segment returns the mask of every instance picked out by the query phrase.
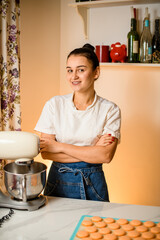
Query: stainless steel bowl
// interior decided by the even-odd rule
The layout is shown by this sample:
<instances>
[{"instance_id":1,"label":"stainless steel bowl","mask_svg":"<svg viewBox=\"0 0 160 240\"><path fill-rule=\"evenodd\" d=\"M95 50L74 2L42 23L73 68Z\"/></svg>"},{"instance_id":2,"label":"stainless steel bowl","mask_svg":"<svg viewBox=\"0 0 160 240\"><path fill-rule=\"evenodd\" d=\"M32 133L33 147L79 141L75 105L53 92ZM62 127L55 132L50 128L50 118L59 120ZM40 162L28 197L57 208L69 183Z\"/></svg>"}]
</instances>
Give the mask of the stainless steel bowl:
<instances>
[{"instance_id":1,"label":"stainless steel bowl","mask_svg":"<svg viewBox=\"0 0 160 240\"><path fill-rule=\"evenodd\" d=\"M13 162L6 165L5 165L4 169L4 173L5 185L8 192L11 196L17 199L25 201L36 198L42 191L44 189L46 182L46 170L47 168L45 164L37 162L34 162L29 165L18 165L14 162Z\"/></svg>"}]
</instances>

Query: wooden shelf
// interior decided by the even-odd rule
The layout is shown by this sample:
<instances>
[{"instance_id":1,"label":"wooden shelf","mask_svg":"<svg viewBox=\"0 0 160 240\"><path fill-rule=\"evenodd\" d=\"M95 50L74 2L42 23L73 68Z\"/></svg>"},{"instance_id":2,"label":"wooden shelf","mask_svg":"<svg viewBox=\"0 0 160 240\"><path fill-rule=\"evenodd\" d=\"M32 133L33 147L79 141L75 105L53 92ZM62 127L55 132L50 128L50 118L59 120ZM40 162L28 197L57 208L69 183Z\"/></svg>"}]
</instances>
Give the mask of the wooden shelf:
<instances>
[{"instance_id":1,"label":"wooden shelf","mask_svg":"<svg viewBox=\"0 0 160 240\"><path fill-rule=\"evenodd\" d=\"M115 6L130 5L135 4L133 5L142 4L149 4L160 3L160 0L101 0L103 1L96 0L98 1L94 0L96 1L79 2L70 3L69 6L75 7L79 6L77 7L92 8L97 8L102 7Z\"/></svg>"},{"instance_id":2,"label":"wooden shelf","mask_svg":"<svg viewBox=\"0 0 160 240\"><path fill-rule=\"evenodd\" d=\"M98 8L109 7L114 6L112 7L119 6L133 5L142 4L153 4L160 3L160 0L106 0L100 1L98 0L96 1L78 2L70 3L69 6L74 7L75 7L78 13L82 19L83 21L84 28L84 32L85 38L88 38L88 9L93 8ZM138 67L147 67L160 68L160 64L154 64L132 63L100 63L100 66L103 67L117 67L121 66L122 67L129 67L133 66Z\"/></svg>"},{"instance_id":3,"label":"wooden shelf","mask_svg":"<svg viewBox=\"0 0 160 240\"><path fill-rule=\"evenodd\" d=\"M100 1L99 0L95 1L79 2L70 3L69 6L76 8L76 9L78 13L82 19L84 28L84 33L86 40L88 37L88 10L91 8L99 8L115 6L124 6L129 5L146 4L151 4L160 3L160 0L106 0Z\"/></svg>"},{"instance_id":4,"label":"wooden shelf","mask_svg":"<svg viewBox=\"0 0 160 240\"><path fill-rule=\"evenodd\" d=\"M100 67L118 67L116 66L120 67L118 66L123 67L132 67L130 66L135 67L148 67L146 68L150 67L148 68L152 67L156 68L160 68L160 64L148 63L144 64L146 63L114 63L108 62L110 63L100 63Z\"/></svg>"}]
</instances>

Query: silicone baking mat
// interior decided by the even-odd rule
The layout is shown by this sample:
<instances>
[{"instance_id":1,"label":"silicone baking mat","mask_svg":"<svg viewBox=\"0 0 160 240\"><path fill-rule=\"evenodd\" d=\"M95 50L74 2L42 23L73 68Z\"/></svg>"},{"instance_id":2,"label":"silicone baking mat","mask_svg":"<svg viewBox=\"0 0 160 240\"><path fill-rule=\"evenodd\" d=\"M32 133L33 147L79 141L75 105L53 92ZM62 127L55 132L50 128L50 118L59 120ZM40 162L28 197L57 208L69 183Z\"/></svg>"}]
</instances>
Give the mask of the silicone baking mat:
<instances>
[{"instance_id":1,"label":"silicone baking mat","mask_svg":"<svg viewBox=\"0 0 160 240\"><path fill-rule=\"evenodd\" d=\"M87 232L86 230L87 226L82 225L82 222L87 221L92 222L92 226L90 228L94 229L97 228L95 232L89 231L89 226L88 229L88 236L86 235L86 240L87 238L92 239L99 239L104 240L102 239L107 239L106 236L107 234L102 233L102 228L108 228L110 232L109 235L116 235L116 240L121 239L122 236L127 236L133 234L140 234L135 237L129 236L129 239L134 239L136 240L137 236L146 239L151 239L155 240L160 239L160 223L151 221L147 221L128 219L113 218L107 217L102 217L87 215L82 215L80 219L70 239L71 240L81 240L85 239L85 237L78 237L77 234L79 231L83 231ZM110 219L114 221L114 226L119 224L119 225L118 229L113 229L113 225L111 222L107 224L107 219L110 220ZM124 225L128 225L127 226L131 225L134 229L126 230L125 229L125 233L123 233L125 228L124 229ZM101 227L99 226L98 228L97 223L99 222L105 222L106 226ZM126 219L127 223L120 224L119 220L120 221L125 221ZM118 231L116 233L116 230L122 231L121 232L122 235L118 235ZM101 238L97 238L96 234L101 234ZM147 226L147 224L153 224L153 226ZM96 221L91 221L94 220L94 218L97 218ZM152 227L152 231L151 233L151 229ZM139 227L139 229L136 228ZM112 229L111 227L112 224ZM145 238L143 237L146 236Z\"/></svg>"}]
</instances>

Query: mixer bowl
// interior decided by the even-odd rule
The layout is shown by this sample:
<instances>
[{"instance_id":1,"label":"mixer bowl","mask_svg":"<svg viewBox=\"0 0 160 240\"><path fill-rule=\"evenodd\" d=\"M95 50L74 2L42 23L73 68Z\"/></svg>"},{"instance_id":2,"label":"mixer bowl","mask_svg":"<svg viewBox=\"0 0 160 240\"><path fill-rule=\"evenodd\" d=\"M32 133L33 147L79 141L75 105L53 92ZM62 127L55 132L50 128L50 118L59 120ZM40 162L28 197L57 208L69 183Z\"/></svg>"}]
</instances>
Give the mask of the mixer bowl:
<instances>
[{"instance_id":1,"label":"mixer bowl","mask_svg":"<svg viewBox=\"0 0 160 240\"><path fill-rule=\"evenodd\" d=\"M46 170L47 168L45 164L37 162L33 162L32 164L28 165L18 165L14 162L13 162L6 165L5 164L4 171L4 178L5 186L9 194L16 199L17 199L25 201L33 199L37 197L41 193L45 186L46 182Z\"/></svg>"}]
</instances>

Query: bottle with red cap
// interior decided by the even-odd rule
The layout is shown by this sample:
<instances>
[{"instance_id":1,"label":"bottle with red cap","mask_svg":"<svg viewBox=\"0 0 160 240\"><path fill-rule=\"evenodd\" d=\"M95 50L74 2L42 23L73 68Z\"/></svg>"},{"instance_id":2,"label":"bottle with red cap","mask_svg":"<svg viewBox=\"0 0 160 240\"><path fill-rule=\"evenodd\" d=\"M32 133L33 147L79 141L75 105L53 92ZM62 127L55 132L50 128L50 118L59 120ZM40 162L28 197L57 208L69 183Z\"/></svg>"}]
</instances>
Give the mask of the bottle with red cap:
<instances>
[{"instance_id":1,"label":"bottle with red cap","mask_svg":"<svg viewBox=\"0 0 160 240\"><path fill-rule=\"evenodd\" d=\"M136 28L137 28L136 13L136 9L132 7L131 8L131 29L127 36L128 40L127 53L127 58L129 63L135 63L139 62L139 35Z\"/></svg>"}]
</instances>

